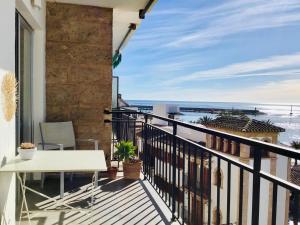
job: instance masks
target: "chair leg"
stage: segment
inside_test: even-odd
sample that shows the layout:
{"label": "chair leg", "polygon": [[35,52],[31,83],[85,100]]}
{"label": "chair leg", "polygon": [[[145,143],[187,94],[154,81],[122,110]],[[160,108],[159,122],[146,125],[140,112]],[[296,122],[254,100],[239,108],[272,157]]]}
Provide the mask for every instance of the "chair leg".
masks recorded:
{"label": "chair leg", "polygon": [[74,173],[71,173],[70,176],[70,181],[72,184],[73,181]]}
{"label": "chair leg", "polygon": [[41,189],[44,189],[45,175],[45,173],[41,173],[41,184],[40,185]]}

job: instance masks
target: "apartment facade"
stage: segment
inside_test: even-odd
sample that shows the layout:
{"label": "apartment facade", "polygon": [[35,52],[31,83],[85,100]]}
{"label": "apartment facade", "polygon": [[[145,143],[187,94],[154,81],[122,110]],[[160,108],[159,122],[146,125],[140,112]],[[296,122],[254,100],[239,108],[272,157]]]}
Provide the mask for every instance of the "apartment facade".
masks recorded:
{"label": "apartment facade", "polygon": [[[253,174],[243,171],[243,179],[240,184],[240,168],[232,165],[228,171],[228,162],[213,156],[210,161],[206,154],[202,161],[199,155],[195,158],[194,155],[188,156],[186,147],[182,144],[178,144],[178,152],[180,158],[176,168],[175,173],[180,175],[176,179],[176,194],[181,197],[176,198],[180,203],[179,214],[184,214],[187,220],[195,217],[194,224],[200,224],[202,223],[207,224],[209,220],[207,215],[211,215],[210,220],[211,224],[217,224],[217,214],[219,214],[219,224],[226,224],[229,217],[229,222],[233,224],[251,224],[253,190]],[[263,121],[259,121],[244,117],[238,117],[226,116],[224,117],[219,117],[203,125],[198,124],[197,127],[201,128],[205,127],[229,134],[261,141],[274,144],[278,144],[278,137],[280,133],[285,131],[284,129]],[[253,150],[251,146],[239,143],[232,140],[228,139],[180,126],[178,126],[176,131],[179,136],[200,144],[219,153],[252,167],[254,164]],[[282,155],[269,152],[266,150],[262,150],[261,170],[285,180],[289,180],[290,168],[290,160],[286,157]],[[264,200],[260,202],[259,220],[260,224],[272,224],[273,192],[273,187],[271,183],[266,180],[261,180],[261,185],[260,190]],[[283,188],[278,188],[277,200],[281,202],[277,206],[276,225],[287,224],[289,217],[289,201],[290,195],[288,191]],[[161,164],[165,163],[172,168],[172,151],[168,152],[166,156],[162,156],[158,147],[160,140],[158,135],[154,133],[153,149],[149,146],[152,155],[156,155],[154,160],[153,158],[154,168],[159,168]],[[172,184],[171,179],[172,175],[167,172],[165,181],[163,172],[158,172],[154,177],[160,188],[168,193],[172,193]],[[169,133],[173,133],[173,126],[168,126],[168,122],[158,123],[159,119],[151,121]],[[230,195],[230,212],[228,215],[228,188],[230,186],[230,193],[235,193]],[[171,150],[173,143],[169,142],[166,148]],[[239,213],[242,206],[242,217],[240,221],[239,217]],[[183,187],[181,179],[185,175],[185,181]],[[244,205],[240,206],[240,194]],[[202,169],[203,182],[201,185],[201,167]],[[219,202],[219,213],[217,210],[218,200]],[[243,192],[241,193],[241,183],[243,187]],[[196,180],[194,188],[193,184],[193,180]],[[203,207],[203,215],[200,213]],[[203,195],[201,200],[201,190]]]}
{"label": "apartment facade", "polygon": [[[206,126],[219,131],[274,144],[278,144],[278,137],[280,133],[285,131],[284,129],[263,121],[260,121],[246,117],[241,117],[224,116],[215,119],[207,123]],[[254,162],[253,149],[249,146],[212,135],[207,135],[206,147],[217,151],[234,158],[248,165],[253,166]],[[289,180],[290,168],[290,160],[283,156],[266,151],[262,149],[261,170],[285,180]],[[261,180],[261,193],[265,200],[261,202],[259,215],[261,224],[272,224],[272,203],[273,205],[272,194],[273,188],[271,184],[265,180]],[[253,193],[252,188],[253,179],[251,174],[245,173],[243,180],[243,200],[244,204],[243,209],[243,224],[251,224],[251,201]],[[283,189],[279,189],[277,199],[281,202],[277,206],[277,220],[276,224],[287,224],[289,215],[289,193]],[[220,164],[221,194],[226,196],[228,187],[228,165],[224,162]],[[230,218],[232,223],[238,222],[238,216],[239,201],[238,196],[231,196],[232,206]],[[233,166],[231,169],[232,176],[236,179],[231,181],[231,191],[235,192],[239,192],[239,169]],[[216,192],[217,188],[218,170],[217,159],[215,158],[212,163],[214,170],[212,182],[213,191]],[[221,202],[220,214],[225,215],[227,206],[225,202]],[[213,197],[212,201],[216,209],[216,199],[214,198]],[[223,216],[222,222],[226,221]]]}

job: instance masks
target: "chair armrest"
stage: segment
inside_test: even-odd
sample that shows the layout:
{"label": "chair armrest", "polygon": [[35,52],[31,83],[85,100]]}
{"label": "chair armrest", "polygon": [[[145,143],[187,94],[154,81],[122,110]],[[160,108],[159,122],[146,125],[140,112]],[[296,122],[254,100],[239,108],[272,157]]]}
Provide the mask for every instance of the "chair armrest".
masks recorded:
{"label": "chair armrest", "polygon": [[50,146],[57,147],[61,150],[63,150],[64,149],[63,144],[51,143],[38,143],[38,145],[42,145],[43,147],[46,146]]}
{"label": "chair armrest", "polygon": [[95,144],[95,150],[98,150],[99,148],[99,141],[95,139],[76,139],[77,142],[91,142]]}

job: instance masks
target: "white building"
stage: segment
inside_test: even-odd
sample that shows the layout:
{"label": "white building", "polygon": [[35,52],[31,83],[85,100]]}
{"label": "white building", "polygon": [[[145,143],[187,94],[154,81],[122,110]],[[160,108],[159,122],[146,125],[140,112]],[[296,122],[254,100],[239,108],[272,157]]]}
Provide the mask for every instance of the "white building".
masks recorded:
{"label": "white building", "polygon": [[[278,139],[279,132],[284,132],[284,129],[267,123],[247,118],[227,117],[220,117],[209,122],[206,126],[220,131],[250,138],[276,144]],[[253,167],[253,153],[250,146],[233,142],[226,139],[210,135],[207,135],[207,147],[218,151],[233,158],[249,165]],[[290,172],[290,162],[288,158],[271,152],[262,152],[261,170],[281,178],[284,180],[288,180]],[[261,178],[261,193],[259,215],[260,224],[271,224],[272,210],[272,194],[273,186],[267,181]],[[243,200],[242,223],[251,225],[252,200],[252,174],[244,171],[243,186]],[[277,205],[277,225],[283,224],[287,224],[288,220],[289,200],[289,192],[279,186],[278,190],[277,201],[281,203]],[[221,161],[221,189],[220,187],[221,196],[227,196],[228,174],[228,166],[227,162]],[[238,193],[239,187],[240,169],[231,165],[231,193]],[[238,221],[239,195],[233,194],[231,197],[232,207],[230,211],[230,222],[235,223]],[[227,199],[221,199],[220,204],[221,224],[226,222],[227,204]],[[212,165],[215,177],[212,181],[212,186],[215,194],[217,190],[217,159],[213,156]],[[212,204],[216,209],[216,195],[213,195]]]}
{"label": "white building", "polygon": [[[219,152],[236,160],[244,163],[253,166],[253,153],[250,146],[236,143],[232,141],[207,134],[191,129],[180,126],[178,126],[177,133],[180,137],[202,144],[211,149]],[[231,118],[236,121],[225,121],[219,118],[207,124],[207,127],[229,133],[273,143],[277,143],[279,131],[283,133],[284,129],[258,121],[243,121],[245,119]],[[212,157],[211,164],[211,183],[207,184],[208,164],[208,159],[204,159],[204,168],[205,177],[204,185],[208,186],[204,190],[204,208],[203,219],[198,212],[196,221],[203,220],[204,224],[207,223],[208,207],[207,191],[210,184],[211,188],[211,223],[216,225],[217,209],[218,171],[218,161],[217,157]],[[281,178],[288,181],[290,170],[289,158],[269,152],[262,152],[261,170]],[[238,224],[239,218],[239,212],[240,168],[231,164],[230,201],[230,222],[233,224]],[[259,216],[260,224],[271,225],[272,213],[272,193],[273,187],[268,181],[261,179],[260,207]],[[242,224],[246,224],[251,225],[252,205],[252,183],[252,174],[244,170],[243,175],[242,220]],[[220,224],[227,224],[227,219],[228,164],[225,160],[220,160],[220,197]],[[289,193],[286,189],[279,187],[278,190],[277,201],[281,203],[277,205],[277,216],[276,225],[287,224],[288,219],[289,201]],[[189,160],[186,154],[185,163],[185,170],[176,168],[176,172],[181,180],[184,172],[187,180],[188,174],[188,168]],[[200,172],[201,162],[199,157],[196,161],[197,167],[197,189],[201,190],[200,183]],[[190,161],[190,176],[193,177],[194,158],[192,154]],[[199,193],[196,197],[197,201],[196,206],[199,213],[201,201]],[[190,203],[192,209],[194,206],[194,194],[191,190]],[[173,129],[172,126],[163,126],[162,129],[172,133]],[[188,188],[186,187],[184,196],[186,202],[188,202]],[[176,185],[182,186],[181,181],[178,182],[178,177],[176,174]],[[189,205],[185,204],[185,215],[187,216],[188,206]],[[162,161],[156,160],[156,168]],[[167,182],[169,182],[169,174],[166,175]],[[204,127],[202,124],[198,126]],[[230,118],[225,119],[230,120]]]}

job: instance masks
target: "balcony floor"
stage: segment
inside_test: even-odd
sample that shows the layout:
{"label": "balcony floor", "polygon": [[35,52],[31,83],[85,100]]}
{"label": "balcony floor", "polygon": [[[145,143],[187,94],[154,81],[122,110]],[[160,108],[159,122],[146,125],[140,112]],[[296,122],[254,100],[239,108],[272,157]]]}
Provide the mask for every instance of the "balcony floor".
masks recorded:
{"label": "balcony floor", "polygon": [[[49,209],[54,204],[37,195],[27,191],[27,198],[29,202],[29,208],[33,211],[32,218],[32,224],[37,225],[89,224],[91,225],[104,224],[113,224],[117,225],[126,224],[130,225],[139,224],[170,224],[171,214],[159,197],[147,181],[140,180],[136,181],[130,181],[122,179],[112,180],[102,178],[98,185],[100,185],[95,191],[95,203],[92,211],[88,214],[85,212],[74,212],[52,211],[36,212],[37,209]],[[73,190],[65,193],[66,200],[71,202],[72,207],[79,207],[87,209],[91,209],[88,203],[90,200],[90,178],[85,177],[75,177],[72,183],[65,181],[66,190]],[[45,183],[45,188],[41,192],[58,199],[59,189],[59,179],[49,178]],[[28,185],[39,191],[39,183],[33,183]],[[20,224],[28,224],[25,213]]]}

